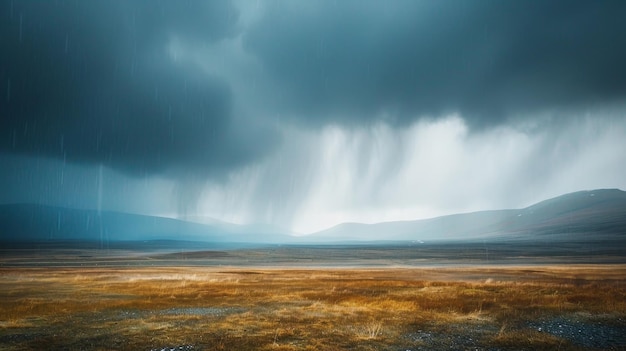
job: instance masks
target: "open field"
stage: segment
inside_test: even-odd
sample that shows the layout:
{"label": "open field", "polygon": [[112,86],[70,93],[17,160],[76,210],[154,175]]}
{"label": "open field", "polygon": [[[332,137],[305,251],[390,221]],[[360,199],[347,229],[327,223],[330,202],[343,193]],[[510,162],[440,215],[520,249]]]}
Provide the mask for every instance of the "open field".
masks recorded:
{"label": "open field", "polygon": [[441,350],[621,350],[626,349],[626,265],[595,265],[493,266],[402,268],[322,268],[318,269],[239,267],[182,267],[0,268],[0,348],[4,350],[58,349],[69,350],[194,350]]}
{"label": "open field", "polygon": [[538,242],[534,241],[500,242],[452,242],[430,243],[401,242],[364,244],[286,245],[269,244],[265,245],[225,244],[177,241],[117,242],[104,243],[85,241],[64,241],[11,243],[0,242],[0,267],[79,267],[206,266],[289,267],[311,268],[316,267],[341,267],[345,268],[450,266],[469,265],[542,265],[569,264],[626,264],[625,240],[594,240],[585,242]]}

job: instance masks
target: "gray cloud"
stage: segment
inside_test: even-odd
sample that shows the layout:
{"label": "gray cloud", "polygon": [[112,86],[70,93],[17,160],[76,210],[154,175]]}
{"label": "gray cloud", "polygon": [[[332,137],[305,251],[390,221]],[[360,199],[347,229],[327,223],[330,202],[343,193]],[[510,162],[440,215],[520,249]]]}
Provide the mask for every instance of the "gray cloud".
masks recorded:
{"label": "gray cloud", "polygon": [[[87,208],[100,207],[124,211],[177,215],[205,215],[240,222],[268,222],[305,231],[345,221],[372,221],[411,219],[462,211],[522,206],[561,193],[596,187],[624,187],[626,63],[626,1],[454,1],[373,0],[248,2],[244,1],[125,0],[55,1],[0,0],[0,162],[0,202],[37,202]],[[104,184],[102,201],[98,184]]]}
{"label": "gray cloud", "polygon": [[[0,32],[3,54],[0,58],[1,129],[0,151],[103,164],[132,174],[179,173],[216,177],[266,155],[277,142],[275,125],[296,120],[306,127],[330,124],[358,125],[382,120],[402,127],[421,117],[459,113],[472,127],[502,124],[512,118],[555,110],[564,111],[621,101],[626,93],[626,74],[621,62],[626,62],[626,45],[621,37],[626,31],[626,4],[621,1],[464,2],[450,1],[423,2],[409,1],[288,1],[263,3],[259,14],[240,21],[239,10],[228,1],[55,1],[39,2],[3,0]],[[172,42],[200,52],[203,47],[220,48],[219,42],[237,43],[241,36],[245,51],[229,53],[257,57],[260,66],[244,66],[249,60],[236,57],[214,69],[195,59],[177,58],[167,50]],[[231,71],[253,77],[254,97],[243,76],[232,77]],[[221,55],[220,51],[209,50],[210,55]],[[219,62],[207,57],[204,62]]]}
{"label": "gray cloud", "polygon": [[271,75],[282,84],[282,96],[274,101],[284,113],[296,115],[306,123],[317,125],[334,122],[359,123],[382,119],[402,125],[422,116],[436,117],[451,113],[459,113],[474,127],[501,124],[514,117],[550,110],[567,110],[624,99],[626,92],[626,42],[622,39],[626,29],[626,3],[622,1],[399,1],[348,1],[285,1],[269,3],[260,18],[245,35],[245,47],[259,58]]}
{"label": "gray cloud", "polygon": [[201,45],[231,38],[237,33],[237,12],[230,2],[224,1],[63,1],[30,2],[32,1],[1,1],[0,37],[3,54],[0,58],[0,79],[2,86],[0,151],[59,158],[77,162],[100,163],[133,174],[171,173],[200,174],[217,176],[264,153],[270,136],[259,132],[260,145],[243,145],[241,137],[247,133],[245,125],[233,125],[232,92],[227,82],[188,62],[175,60],[168,52],[168,44],[173,38]]}

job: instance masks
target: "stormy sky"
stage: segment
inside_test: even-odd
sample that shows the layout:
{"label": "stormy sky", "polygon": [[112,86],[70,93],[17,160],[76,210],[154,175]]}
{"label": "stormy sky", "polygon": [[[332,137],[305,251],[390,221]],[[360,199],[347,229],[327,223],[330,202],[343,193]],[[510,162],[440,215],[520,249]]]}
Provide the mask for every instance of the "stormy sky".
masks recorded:
{"label": "stormy sky", "polygon": [[215,219],[238,223],[266,223],[305,234],[343,222],[371,222],[424,218],[457,212],[520,207],[567,192],[598,188],[626,188],[626,1],[460,1],[376,1],[358,0],[326,1],[56,0],[44,1],[0,0],[0,203],[31,202],[72,207],[121,211],[205,220]]}

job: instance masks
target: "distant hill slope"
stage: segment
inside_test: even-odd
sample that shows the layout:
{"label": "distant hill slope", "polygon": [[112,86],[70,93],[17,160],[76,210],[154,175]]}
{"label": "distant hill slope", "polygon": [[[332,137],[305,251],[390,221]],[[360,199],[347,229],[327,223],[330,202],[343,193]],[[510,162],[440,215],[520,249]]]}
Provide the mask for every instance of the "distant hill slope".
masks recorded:
{"label": "distant hill slope", "polygon": [[500,210],[450,215],[424,220],[389,222],[373,224],[345,223],[326,230],[309,235],[307,239],[314,241],[379,240],[451,240],[482,239],[497,240],[504,239],[527,240],[547,239],[554,240],[578,240],[626,238],[626,192],[616,189],[601,189],[590,191],[582,191],[568,194],[544,201],[523,209]]}
{"label": "distant hill slope", "polygon": [[38,241],[61,240],[89,240],[94,241],[105,240],[116,241],[173,240],[219,242],[283,242],[288,240],[289,236],[278,233],[269,233],[263,230],[256,234],[253,228],[246,227],[247,232],[235,231],[236,224],[229,230],[222,227],[189,222],[168,218],[113,212],[75,209],[29,204],[13,204],[9,205],[0,205],[0,241]]}
{"label": "distant hill slope", "polygon": [[58,241],[63,240],[116,241],[172,240],[223,243],[323,243],[357,241],[389,241],[400,240],[421,241],[472,240],[522,240],[553,241],[557,240],[576,241],[617,240],[626,243],[626,192],[615,189],[576,192],[550,199],[522,209],[496,210],[452,215],[423,220],[390,222],[372,224],[344,223],[324,231],[301,237],[294,237],[263,226],[241,226],[233,224],[218,223],[210,225],[159,217],[113,212],[74,209],[28,204],[0,205],[0,241]]}

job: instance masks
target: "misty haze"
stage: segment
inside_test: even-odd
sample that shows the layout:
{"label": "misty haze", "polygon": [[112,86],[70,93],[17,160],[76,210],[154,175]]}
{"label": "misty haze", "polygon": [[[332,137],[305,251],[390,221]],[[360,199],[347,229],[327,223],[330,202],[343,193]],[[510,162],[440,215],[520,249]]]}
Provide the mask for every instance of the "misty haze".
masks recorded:
{"label": "misty haze", "polygon": [[15,350],[624,350],[626,345],[626,2],[612,0],[482,1],[269,0],[265,1],[81,0],[50,1],[0,0],[0,350]]}

